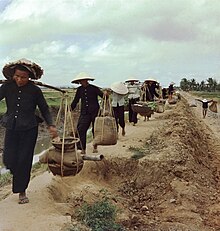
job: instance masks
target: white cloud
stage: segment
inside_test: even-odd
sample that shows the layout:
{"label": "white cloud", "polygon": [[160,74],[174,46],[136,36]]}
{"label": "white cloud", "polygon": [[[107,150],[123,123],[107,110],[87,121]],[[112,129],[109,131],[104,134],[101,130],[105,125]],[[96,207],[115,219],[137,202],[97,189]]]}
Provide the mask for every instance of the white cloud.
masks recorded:
{"label": "white cloud", "polygon": [[57,86],[61,84],[70,84],[71,79],[79,72],[85,71],[96,77],[95,83],[106,86],[117,80],[124,80],[131,76],[143,79],[153,75],[165,85],[174,79],[179,82],[182,76],[193,75],[197,76],[200,80],[211,74],[219,79],[220,28],[219,24],[220,4],[219,0],[172,0],[168,1],[158,0],[110,0],[106,1],[100,0],[53,0],[13,0],[0,6],[0,65],[2,66],[9,61],[25,57],[33,60],[42,65],[45,70],[45,75],[42,80]]}

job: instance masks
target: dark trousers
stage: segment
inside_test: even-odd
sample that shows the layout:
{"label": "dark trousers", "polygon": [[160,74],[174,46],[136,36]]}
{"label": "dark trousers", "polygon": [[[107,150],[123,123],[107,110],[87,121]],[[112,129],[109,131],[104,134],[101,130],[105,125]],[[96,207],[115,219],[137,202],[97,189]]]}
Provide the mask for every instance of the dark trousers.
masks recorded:
{"label": "dark trousers", "polygon": [[124,105],[122,106],[112,107],[113,109],[115,120],[116,120],[117,130],[119,129],[119,125],[122,127],[120,128],[125,128],[124,112]]}
{"label": "dark trousers", "polygon": [[135,98],[137,99],[129,99],[129,122],[132,122],[136,124],[137,122],[137,113],[133,111],[131,105],[137,103],[138,100],[139,102],[139,98]]}
{"label": "dark trousers", "polygon": [[87,132],[92,122],[92,133],[94,137],[94,125],[95,119],[97,115],[97,113],[93,113],[95,114],[87,114],[83,115],[81,114],[78,121],[77,128],[78,136],[79,134],[80,141],[78,145],[78,149],[82,149],[86,150],[86,144]]}
{"label": "dark trousers", "polygon": [[3,162],[7,169],[9,169],[13,176],[12,187],[12,193],[18,193],[25,192],[28,186],[30,179],[34,150],[38,134],[38,126],[28,130],[22,131],[18,131],[6,129],[5,136],[3,155]]}

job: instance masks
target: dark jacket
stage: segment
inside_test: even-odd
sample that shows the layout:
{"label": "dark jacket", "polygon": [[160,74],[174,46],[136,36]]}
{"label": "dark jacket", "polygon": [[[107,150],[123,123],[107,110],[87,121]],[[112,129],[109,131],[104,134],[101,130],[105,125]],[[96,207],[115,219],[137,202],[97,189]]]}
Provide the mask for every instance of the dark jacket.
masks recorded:
{"label": "dark jacket", "polygon": [[78,87],[74,98],[71,104],[71,108],[73,111],[76,107],[80,99],[81,101],[81,114],[97,114],[99,109],[98,96],[103,97],[103,93],[98,87],[91,84],[87,84],[89,85],[86,87],[80,86]]}
{"label": "dark jacket", "polygon": [[40,88],[32,83],[33,82],[29,82],[24,86],[18,87],[15,81],[11,81],[3,84],[0,88],[0,100],[5,98],[7,107],[7,110],[2,120],[2,125],[8,129],[23,130],[27,130],[39,125],[35,113],[37,105],[41,113],[47,124],[48,125],[53,125],[52,117],[50,113],[48,105],[46,101]]}

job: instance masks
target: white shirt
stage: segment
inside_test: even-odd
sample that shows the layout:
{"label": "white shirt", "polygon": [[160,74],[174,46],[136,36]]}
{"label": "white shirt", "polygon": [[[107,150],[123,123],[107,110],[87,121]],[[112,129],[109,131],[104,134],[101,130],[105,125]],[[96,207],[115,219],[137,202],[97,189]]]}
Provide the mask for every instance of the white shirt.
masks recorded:
{"label": "white shirt", "polygon": [[114,92],[112,94],[112,107],[117,107],[119,104],[119,106],[123,106],[125,102],[125,95],[121,95]]}
{"label": "white shirt", "polygon": [[140,87],[138,83],[134,83],[133,85],[130,83],[127,84],[128,92],[128,99],[136,99],[140,97]]}

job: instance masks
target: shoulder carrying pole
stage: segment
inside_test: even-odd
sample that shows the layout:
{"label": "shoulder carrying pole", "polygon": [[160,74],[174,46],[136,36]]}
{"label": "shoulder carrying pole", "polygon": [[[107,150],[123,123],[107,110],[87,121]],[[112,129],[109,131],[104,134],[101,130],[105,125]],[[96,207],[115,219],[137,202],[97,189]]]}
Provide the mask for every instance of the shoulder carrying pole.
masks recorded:
{"label": "shoulder carrying pole", "polygon": [[[30,81],[36,85],[37,85],[53,89],[59,91],[63,93],[65,93],[67,92],[57,87],[52,86],[38,81],[30,80]],[[5,79],[7,80],[0,80],[0,84],[7,83],[7,82],[11,82],[13,80],[9,80]]]}

